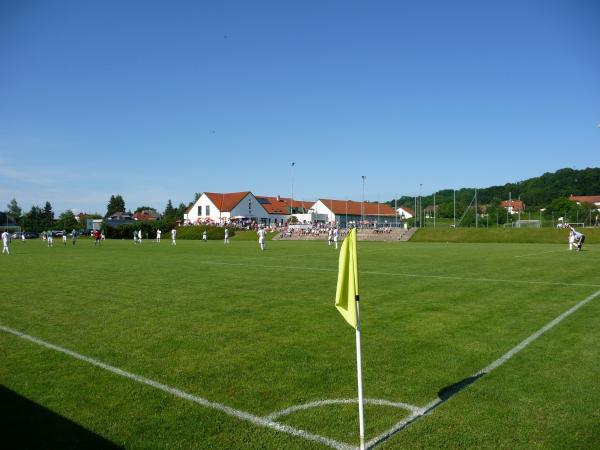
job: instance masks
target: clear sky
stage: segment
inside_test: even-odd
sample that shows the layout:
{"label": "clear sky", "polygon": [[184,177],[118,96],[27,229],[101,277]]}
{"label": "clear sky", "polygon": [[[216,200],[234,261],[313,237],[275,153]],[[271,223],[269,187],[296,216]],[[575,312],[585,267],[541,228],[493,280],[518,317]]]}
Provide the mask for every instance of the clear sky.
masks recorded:
{"label": "clear sky", "polygon": [[145,204],[163,210],[167,200],[189,203],[195,192],[250,190],[257,194],[290,196],[293,169],[294,199],[332,198],[361,200],[364,174],[366,200],[388,200],[397,195],[427,194],[443,188],[482,187],[525,179],[565,167],[600,167],[600,2],[595,0],[409,1],[107,1],[42,1],[0,0],[0,210],[15,196],[23,210],[50,200],[56,213],[72,208],[104,213],[110,195],[122,194],[130,210]]}

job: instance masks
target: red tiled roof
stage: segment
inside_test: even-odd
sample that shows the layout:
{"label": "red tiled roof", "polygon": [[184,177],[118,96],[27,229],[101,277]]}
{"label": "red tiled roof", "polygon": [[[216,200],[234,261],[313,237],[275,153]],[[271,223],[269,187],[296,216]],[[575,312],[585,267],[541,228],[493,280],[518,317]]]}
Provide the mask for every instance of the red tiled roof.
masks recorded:
{"label": "red tiled roof", "polygon": [[383,203],[378,203],[364,202],[364,209],[361,210],[361,202],[327,199],[319,199],[322,203],[330,209],[334,214],[339,215],[349,214],[350,215],[360,215],[362,214],[370,216],[389,216],[396,217],[396,211],[388,205]]}
{"label": "red tiled roof", "polygon": [[522,211],[526,208],[525,207],[524,203],[520,200],[512,200],[508,201],[502,201],[500,204],[501,207],[508,208],[511,206],[513,211]]}
{"label": "red tiled roof", "polygon": [[261,205],[269,214],[286,215],[290,215],[290,208],[287,202],[280,198],[275,197],[263,196],[255,196]]}
{"label": "red tiled roof", "polygon": [[156,211],[142,210],[143,211],[135,212],[133,216],[134,220],[143,221],[153,221],[157,220],[161,217],[160,216]]}
{"label": "red tiled roof", "polygon": [[[302,208],[305,210],[303,211],[307,211],[316,203],[313,201],[307,201],[295,199],[293,199],[293,205],[294,209]],[[292,202],[291,198],[283,197],[279,198],[288,205],[288,209]]]}
{"label": "red tiled roof", "polygon": [[222,212],[229,212],[239,204],[244,197],[250,193],[248,190],[243,192],[227,193],[214,193],[206,192],[204,193],[218,209]]}
{"label": "red tiled roof", "polygon": [[578,196],[570,195],[569,200],[582,203],[596,203],[600,202],[600,195],[590,196]]}

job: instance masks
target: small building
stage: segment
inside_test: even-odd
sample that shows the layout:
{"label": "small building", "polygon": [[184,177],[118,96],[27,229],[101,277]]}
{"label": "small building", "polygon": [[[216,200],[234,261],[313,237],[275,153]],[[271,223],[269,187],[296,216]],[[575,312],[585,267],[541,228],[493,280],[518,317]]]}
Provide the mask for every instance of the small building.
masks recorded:
{"label": "small building", "polygon": [[524,212],[525,208],[525,204],[520,200],[510,200],[506,201],[501,201],[500,206],[507,209],[509,214],[513,214],[520,213]]}
{"label": "small building", "polygon": [[[135,222],[132,215],[128,213],[122,212],[116,212],[107,217],[104,221],[104,224],[111,227],[116,227],[122,225],[130,224]],[[95,229],[97,228],[92,228]]]}

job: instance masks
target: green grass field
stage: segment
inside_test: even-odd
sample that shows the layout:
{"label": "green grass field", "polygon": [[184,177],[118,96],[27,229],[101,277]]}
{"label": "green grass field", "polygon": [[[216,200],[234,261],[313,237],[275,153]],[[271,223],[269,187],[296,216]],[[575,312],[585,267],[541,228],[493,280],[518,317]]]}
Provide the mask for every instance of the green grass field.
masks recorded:
{"label": "green grass field", "polygon": [[[326,403],[276,417],[271,414],[312,402],[356,398],[356,363],[354,333],[334,308],[338,253],[323,242],[272,241],[262,253],[255,241],[233,240],[227,247],[221,242],[180,241],[176,247],[147,241],[138,247],[130,241],[106,241],[100,248],[85,240],[64,248],[57,238],[55,248],[46,248],[42,241],[13,242],[10,256],[0,255],[0,411],[5,448],[83,448],[186,449],[190,448],[311,449],[358,445],[357,403]],[[365,397],[423,407],[439,397],[445,402],[384,440],[384,434],[410,415],[410,411],[389,405],[366,404],[366,437],[377,448],[596,448],[600,438],[600,294],[489,373],[476,379],[471,377],[576,304],[600,292],[600,246],[592,244],[579,253],[567,251],[566,238],[563,244],[358,243]],[[47,346],[52,344],[178,391],[166,392]],[[14,335],[14,330],[38,339],[45,344]],[[195,398],[181,398],[182,391]]]}

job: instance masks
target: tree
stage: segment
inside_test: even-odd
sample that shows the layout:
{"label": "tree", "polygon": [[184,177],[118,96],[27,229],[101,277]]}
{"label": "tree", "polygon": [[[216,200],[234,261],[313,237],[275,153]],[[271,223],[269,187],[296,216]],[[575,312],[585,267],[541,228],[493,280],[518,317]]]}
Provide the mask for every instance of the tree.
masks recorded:
{"label": "tree", "polygon": [[177,217],[179,220],[183,220],[184,219],[184,215],[187,208],[185,204],[182,202],[181,201],[176,211],[177,213]]}
{"label": "tree", "polygon": [[46,201],[41,216],[41,224],[44,229],[49,230],[53,228],[54,222],[54,213],[52,209],[52,207],[49,201]]}
{"label": "tree", "polygon": [[111,195],[109,202],[107,206],[107,212],[105,217],[107,217],[118,212],[125,212],[125,201],[121,195]]}
{"label": "tree", "polygon": [[18,221],[22,214],[22,210],[18,205],[16,199],[13,198],[9,204],[7,206],[7,211],[8,215],[12,217],[16,223]]}
{"label": "tree", "polygon": [[30,231],[39,232],[43,228],[42,217],[43,212],[39,207],[34,205],[31,209],[25,216],[25,224],[26,228]]}
{"label": "tree", "polygon": [[146,210],[156,211],[156,209],[149,206],[140,206],[135,209],[134,213],[137,213]]}
{"label": "tree", "polygon": [[57,226],[68,232],[74,229],[79,228],[79,224],[76,219],[75,216],[71,210],[67,210],[59,215]]}
{"label": "tree", "polygon": [[171,200],[169,199],[165,208],[163,215],[166,219],[176,219],[177,217],[177,211],[173,206]]}

